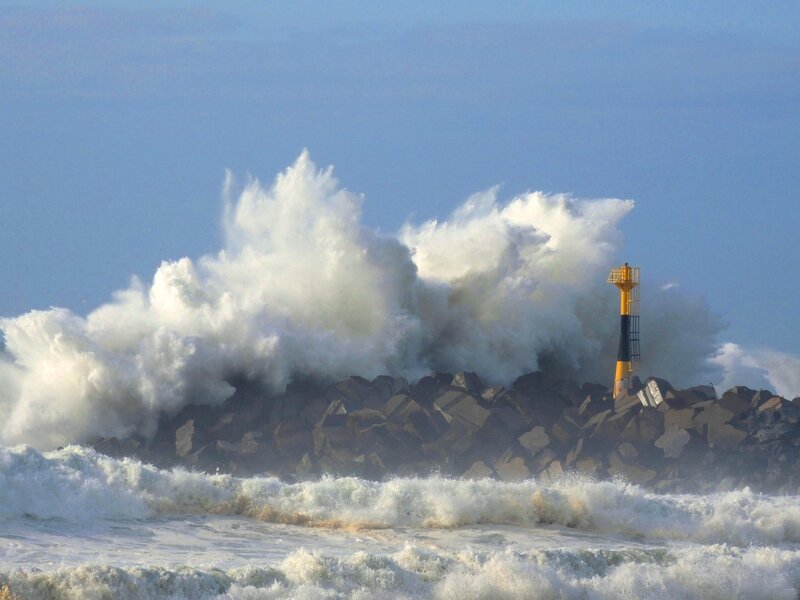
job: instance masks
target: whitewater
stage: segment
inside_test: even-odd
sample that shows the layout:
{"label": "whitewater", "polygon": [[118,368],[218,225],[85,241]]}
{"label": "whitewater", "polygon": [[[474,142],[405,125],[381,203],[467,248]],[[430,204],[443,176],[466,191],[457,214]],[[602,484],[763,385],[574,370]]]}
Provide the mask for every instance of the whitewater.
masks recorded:
{"label": "whitewater", "polygon": [[381,482],[329,477],[292,484],[268,477],[244,478],[175,469],[165,471],[132,459],[111,458],[77,445],[43,453],[25,445],[0,449],[0,588],[8,599],[69,599],[448,598],[796,598],[800,589],[800,504],[798,497],[762,495],[746,489],[703,496],[654,494],[622,481],[597,481],[572,475],[553,481],[458,480],[440,477],[391,479]]}

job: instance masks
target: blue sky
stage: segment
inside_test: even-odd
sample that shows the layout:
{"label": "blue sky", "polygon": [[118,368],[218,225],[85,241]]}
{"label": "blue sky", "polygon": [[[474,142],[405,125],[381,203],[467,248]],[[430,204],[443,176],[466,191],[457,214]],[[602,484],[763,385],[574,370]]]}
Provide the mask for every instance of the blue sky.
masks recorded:
{"label": "blue sky", "polygon": [[637,207],[624,224],[624,258],[642,266],[644,276],[704,296],[729,325],[723,339],[800,354],[800,261],[798,255],[800,156],[800,2],[746,2],[445,2],[433,3],[291,2],[280,6],[235,1],[218,7],[190,2],[109,2],[0,4],[0,204],[3,234],[0,240],[0,315],[57,305],[85,311],[107,299],[135,273],[147,278],[163,259],[199,255],[219,248],[220,187],[225,168],[270,179],[308,146],[317,164],[334,164],[344,186],[366,195],[365,222],[391,232],[405,221],[447,216],[467,195],[500,183],[503,197],[530,189],[636,199]]}

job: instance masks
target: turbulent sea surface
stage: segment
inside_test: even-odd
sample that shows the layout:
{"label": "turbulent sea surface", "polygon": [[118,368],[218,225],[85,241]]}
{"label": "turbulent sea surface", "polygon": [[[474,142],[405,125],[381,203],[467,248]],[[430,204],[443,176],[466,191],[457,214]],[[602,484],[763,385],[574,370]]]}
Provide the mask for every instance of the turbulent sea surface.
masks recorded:
{"label": "turbulent sea surface", "polygon": [[622,482],[600,482],[574,477],[551,482],[464,481],[436,477],[372,483],[354,478],[327,478],[291,485],[272,478],[239,479],[225,475],[160,470],[133,460],[114,460],[77,445],[46,453],[20,446],[0,449],[0,589],[18,599],[395,598],[797,598],[800,587],[800,504],[798,497],[766,497],[747,490],[705,496],[652,494]]}

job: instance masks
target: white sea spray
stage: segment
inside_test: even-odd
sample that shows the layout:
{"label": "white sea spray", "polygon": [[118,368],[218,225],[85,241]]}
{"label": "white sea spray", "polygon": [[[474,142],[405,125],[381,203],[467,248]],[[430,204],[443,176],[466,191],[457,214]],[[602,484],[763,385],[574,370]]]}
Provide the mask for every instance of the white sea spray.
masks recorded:
{"label": "white sea spray", "polygon": [[[306,151],[269,186],[250,179],[236,196],[232,176],[226,180],[225,245],[216,255],[165,261],[148,282],[136,279],[109,302],[83,316],[61,308],[32,311],[15,318],[0,319],[0,413],[0,444],[28,443],[44,450],[105,436],[152,435],[161,413],[174,414],[188,403],[218,405],[232,394],[231,379],[247,380],[267,389],[280,390],[296,375],[330,380],[354,374],[371,377],[384,373],[416,378],[432,370],[474,370],[489,382],[507,382],[546,363],[547,368],[585,381],[606,379],[616,351],[615,295],[604,282],[608,267],[616,261],[621,241],[619,222],[633,209],[633,201],[614,199],[583,200],[560,194],[527,192],[502,202],[495,188],[472,197],[448,219],[404,226],[397,235],[384,235],[361,224],[361,198],[341,187],[330,169],[317,170]],[[653,319],[642,319],[648,370],[679,385],[708,380],[719,324],[703,300],[645,283],[643,293]]]}

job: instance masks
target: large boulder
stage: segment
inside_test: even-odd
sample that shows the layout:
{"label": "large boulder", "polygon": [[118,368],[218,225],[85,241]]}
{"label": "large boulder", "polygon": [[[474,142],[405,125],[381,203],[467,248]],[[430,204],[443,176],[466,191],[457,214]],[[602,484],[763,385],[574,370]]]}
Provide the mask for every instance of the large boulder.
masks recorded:
{"label": "large boulder", "polygon": [[549,445],[550,439],[543,426],[538,425],[535,426],[529,431],[519,436],[518,441],[520,445],[533,455]]}
{"label": "large boulder", "polygon": [[200,448],[208,443],[210,439],[208,433],[199,427],[194,419],[189,419],[184,424],[177,428],[175,435],[175,447],[176,453],[179,457],[184,458],[195,452]]}
{"label": "large boulder", "polygon": [[430,407],[435,399],[438,395],[440,390],[443,386],[438,380],[431,376],[425,376],[419,380],[412,388],[410,392],[411,397],[423,406]]}
{"label": "large boulder", "polygon": [[566,416],[563,416],[551,425],[550,432],[552,437],[561,444],[568,445],[572,443],[583,435],[581,428],[573,420]]}
{"label": "large boulder", "polygon": [[490,411],[486,408],[482,406],[476,397],[472,395],[461,391],[449,390],[434,400],[433,406],[444,418],[449,423],[457,422],[460,424],[473,431],[481,428],[490,415]]}
{"label": "large boulder", "polygon": [[276,448],[282,457],[295,459],[299,460],[303,454],[311,451],[313,447],[312,433],[305,421],[301,418],[284,420],[275,427],[273,435],[273,440]]}
{"label": "large boulder", "polygon": [[655,446],[663,450],[664,458],[679,458],[684,448],[690,439],[690,435],[685,429],[675,425],[671,425],[666,427],[664,434],[659,437],[655,442]]}
{"label": "large boulder", "polygon": [[735,419],[740,417],[750,411],[752,398],[755,392],[746,388],[737,387],[724,393],[716,403],[721,407],[733,413]]}
{"label": "large boulder", "polygon": [[[724,392],[720,400],[727,398],[731,402],[735,402],[735,405],[742,403],[752,406],[757,392],[749,388],[742,386],[736,386]],[[732,406],[725,406],[731,411]]]}
{"label": "large boulder", "polygon": [[569,466],[576,462],[579,457],[583,451],[584,443],[584,438],[580,438],[575,445],[567,454],[565,460],[565,465]]}
{"label": "large boulder", "polygon": [[483,479],[492,478],[495,474],[493,470],[482,461],[475,461],[470,467],[470,468],[463,472],[461,476],[465,479]]}
{"label": "large boulder", "polygon": [[462,389],[473,394],[480,395],[483,391],[484,387],[478,375],[473,372],[460,372],[455,375],[450,383],[450,386]]}
{"label": "large boulder", "polygon": [[410,390],[408,382],[404,377],[397,377],[397,378],[386,375],[380,375],[371,381],[372,388],[377,391],[381,398],[387,399],[397,394],[407,394]]}
{"label": "large boulder", "polygon": [[664,424],[665,428],[670,428],[674,427],[684,429],[690,429],[695,427],[694,417],[695,415],[695,410],[691,408],[684,408],[682,409],[678,409],[670,410],[664,413]]}
{"label": "large boulder", "polygon": [[730,450],[739,445],[747,436],[747,432],[726,423],[715,423],[711,422],[708,427],[708,443],[711,448],[717,448]]}
{"label": "large boulder", "polygon": [[608,470],[609,474],[613,476],[620,476],[627,480],[639,485],[647,485],[655,478],[656,474],[655,470],[642,467],[636,464],[628,463],[623,460],[615,451],[608,454],[608,461],[609,465]]}
{"label": "large boulder", "polygon": [[545,448],[540,451],[532,458],[527,463],[532,473],[538,474],[545,470],[549,465],[550,463],[558,458],[557,454],[551,448]]}
{"label": "large boulder", "polygon": [[614,399],[614,408],[615,412],[620,413],[625,412],[637,405],[642,404],[641,398],[636,394],[623,392]]}
{"label": "large boulder", "polygon": [[232,442],[221,440],[216,440],[216,453],[220,460],[226,463],[230,472],[242,474],[262,473],[278,460],[278,456],[264,437],[263,433],[259,431],[250,431],[245,433],[238,442]]}
{"label": "large boulder", "polygon": [[[535,412],[533,407],[529,398],[518,392],[513,390],[502,390],[492,398],[490,406],[492,411],[506,407],[512,409],[517,413],[515,417],[522,429],[527,428],[531,423],[535,417]],[[485,399],[485,393],[482,397]]]}
{"label": "large boulder", "polygon": [[673,389],[671,385],[665,380],[653,377],[647,379],[642,389],[638,392],[637,397],[643,406],[657,407],[663,403]]}
{"label": "large boulder", "polygon": [[756,432],[754,436],[758,443],[763,444],[780,440],[789,438],[795,431],[795,427],[790,424],[782,422],[777,422],[772,425],[761,429]]}
{"label": "large boulder", "polygon": [[422,410],[422,406],[409,396],[403,393],[391,396],[384,405],[381,410],[382,414],[388,419],[393,421],[402,422],[407,421],[410,415],[414,413]]}
{"label": "large boulder", "polygon": [[620,435],[618,440],[630,442],[637,445],[652,444],[664,431],[664,417],[662,413],[654,408],[647,407],[643,409],[629,421],[627,425]]}
{"label": "large boulder", "polygon": [[527,466],[523,457],[515,455],[512,449],[508,449],[494,464],[494,470],[502,481],[517,481],[527,479],[532,475]]}
{"label": "large boulder", "polygon": [[363,408],[369,408],[378,409],[382,407],[385,402],[386,398],[384,398],[381,390],[375,388],[370,381],[358,376],[351,376],[334,384],[327,389],[325,396],[329,402],[337,401],[345,413]]}
{"label": "large boulder", "polygon": [[716,402],[712,402],[710,405],[706,405],[694,418],[695,425],[706,425],[710,427],[718,427],[731,421],[734,417],[735,413]]}

